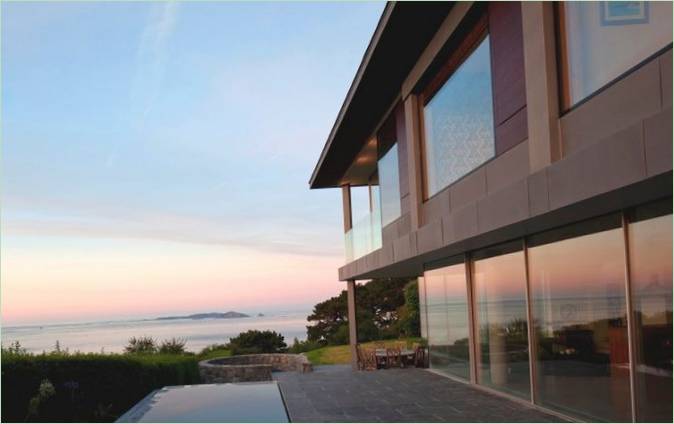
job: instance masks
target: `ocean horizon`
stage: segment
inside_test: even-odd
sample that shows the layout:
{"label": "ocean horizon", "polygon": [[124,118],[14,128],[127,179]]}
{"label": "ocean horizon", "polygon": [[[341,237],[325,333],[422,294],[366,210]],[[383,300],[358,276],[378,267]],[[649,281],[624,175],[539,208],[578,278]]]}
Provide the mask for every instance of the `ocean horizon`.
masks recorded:
{"label": "ocean horizon", "polygon": [[61,349],[67,349],[71,352],[96,353],[121,353],[131,337],[148,336],[153,338],[158,342],[175,337],[186,340],[186,350],[196,352],[211,344],[223,344],[240,333],[249,330],[273,330],[284,336],[286,342],[289,346],[295,338],[306,340],[307,317],[311,311],[271,312],[262,316],[253,315],[240,318],[172,319],[144,318],[46,324],[3,325],[1,339],[3,347],[8,347],[10,343],[18,341],[22,347],[33,353],[48,352],[54,350],[57,340]]}

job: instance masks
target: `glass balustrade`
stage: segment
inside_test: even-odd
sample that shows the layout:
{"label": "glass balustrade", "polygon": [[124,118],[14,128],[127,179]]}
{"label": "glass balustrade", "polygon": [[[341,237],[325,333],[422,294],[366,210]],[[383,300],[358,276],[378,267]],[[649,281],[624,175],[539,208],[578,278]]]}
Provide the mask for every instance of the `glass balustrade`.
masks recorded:
{"label": "glass balustrade", "polygon": [[359,258],[382,247],[382,233],[381,216],[380,211],[377,209],[358,220],[353,222],[352,228],[345,234],[345,243],[346,259],[347,263]]}

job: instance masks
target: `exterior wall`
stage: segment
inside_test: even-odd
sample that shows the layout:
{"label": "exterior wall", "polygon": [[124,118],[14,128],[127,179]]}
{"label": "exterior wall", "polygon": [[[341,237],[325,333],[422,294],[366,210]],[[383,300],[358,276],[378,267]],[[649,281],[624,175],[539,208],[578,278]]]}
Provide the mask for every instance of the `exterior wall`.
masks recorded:
{"label": "exterior wall", "polygon": [[[528,3],[493,3],[485,7],[489,15],[494,105],[495,157],[427,200],[423,200],[419,87],[445,46],[452,41],[453,32],[465,30],[461,20],[475,15],[470,3],[460,3],[452,10],[403,85],[401,95],[404,106],[395,112],[402,114],[399,147],[402,216],[383,230],[383,247],[339,269],[341,280],[366,279],[380,277],[419,277],[419,288],[422,336],[432,339],[431,329],[443,327],[432,323],[430,299],[439,292],[432,284],[433,272],[457,258],[465,269],[470,374],[459,377],[509,396],[519,396],[534,405],[575,415],[576,419],[614,418],[609,421],[644,420],[645,412],[638,410],[638,403],[668,405],[637,390],[653,391],[659,383],[638,380],[637,357],[645,354],[636,347],[640,312],[634,312],[632,270],[630,226],[639,221],[636,210],[669,209],[657,217],[669,220],[668,227],[661,226],[642,239],[644,245],[652,242],[653,234],[671,226],[672,171],[672,54],[671,45],[567,111],[560,110],[559,102],[554,5],[532,1]],[[544,263],[535,249],[576,237],[601,233],[600,227],[611,220],[618,222],[611,230],[613,243],[604,241],[583,253],[576,253],[577,245],[565,254],[553,253],[554,261],[568,259],[568,270],[585,258],[605,266],[597,251],[612,245],[613,273],[610,278],[594,266],[587,268],[594,279],[612,289],[597,297],[602,305],[617,292],[624,303],[624,321],[607,328],[608,349],[601,350],[610,364],[611,390],[597,390],[611,398],[613,402],[593,402],[609,408],[588,408],[583,395],[569,396],[568,380],[550,388],[558,370],[549,371],[536,352],[548,349],[532,323],[541,323],[535,308],[546,300],[529,291],[542,289],[531,264]],[[492,253],[505,246],[515,246],[521,276],[509,280],[524,281],[522,297],[526,327],[527,362],[518,369],[519,376],[528,376],[528,391],[510,392],[506,385],[502,340],[488,331],[488,361],[480,350],[484,328],[479,323],[480,303],[489,303],[489,297],[475,288],[490,286],[483,271],[475,267],[514,252]],[[572,319],[559,315],[569,335],[577,330]],[[597,389],[590,380],[577,379],[576,386]],[[591,278],[580,280],[582,289],[593,290]],[[548,300],[569,302],[566,291]],[[662,255],[659,262],[671,268],[670,255]],[[652,287],[656,277],[647,277],[644,284]],[[490,369],[489,382],[482,373],[485,367]],[[446,319],[447,330],[457,320]],[[587,321],[599,325],[595,314]],[[503,272],[503,268],[490,271],[494,275]],[[659,410],[653,416],[668,417]],[[599,352],[593,345],[587,352]],[[668,250],[655,247],[660,253]]]}
{"label": "exterior wall", "polygon": [[[341,280],[368,278],[379,276],[418,276],[425,261],[522,236],[534,229],[538,231],[651,200],[671,194],[671,180],[653,178],[672,171],[672,102],[671,98],[672,54],[670,49],[560,117],[557,109],[551,106],[544,113],[557,113],[556,119],[543,122],[538,118],[534,127],[527,126],[528,139],[513,146],[425,202],[421,202],[419,194],[420,165],[418,128],[408,125],[419,119],[410,108],[399,109],[406,119],[400,120],[404,137],[398,139],[401,170],[401,187],[402,217],[384,229],[382,248],[340,268],[339,275]],[[551,86],[549,79],[554,72],[541,72],[557,65],[550,62],[550,52],[540,47],[550,43],[543,35],[535,37],[537,30],[549,38],[552,5],[533,4],[521,7],[526,88],[525,102],[550,105],[557,102],[557,84]],[[513,101],[498,100],[501,109],[495,122],[514,111],[501,125],[510,125],[510,121],[537,117],[541,107],[528,111],[520,94],[509,94]],[[422,73],[418,68],[432,59],[424,52],[419,63],[409,76],[419,78]],[[446,26],[458,26],[451,13],[439,33],[447,41]],[[497,10],[513,19],[512,10]],[[612,200],[598,201],[602,195],[610,195]],[[558,136],[561,153],[555,153]],[[547,152],[541,152],[541,143],[547,144]],[[463,17],[467,11],[461,9],[455,12]],[[439,47],[432,43],[428,47],[439,51]],[[539,82],[542,73],[548,78]],[[496,41],[499,30],[492,36]],[[419,214],[415,220],[415,206]]]}

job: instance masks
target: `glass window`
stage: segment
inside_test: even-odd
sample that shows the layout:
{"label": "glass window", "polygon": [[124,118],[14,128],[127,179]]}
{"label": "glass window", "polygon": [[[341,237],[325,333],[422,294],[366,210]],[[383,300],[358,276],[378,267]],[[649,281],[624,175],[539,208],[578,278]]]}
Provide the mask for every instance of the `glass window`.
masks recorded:
{"label": "glass window", "polygon": [[489,38],[487,35],[472,53],[458,68],[424,107],[424,147],[427,196],[432,196],[493,157],[495,153],[492,103],[492,91]]}
{"label": "glass window", "polygon": [[622,229],[617,228],[536,246],[532,243],[528,251],[532,309],[536,338],[536,383],[538,402],[545,406],[591,421],[631,421],[628,346],[626,319],[624,240]]}
{"label": "glass window", "polygon": [[639,421],[652,422],[672,422],[672,301],[672,214],[628,224],[628,231],[632,301],[636,339],[636,375],[637,417]]}
{"label": "glass window", "polygon": [[561,59],[564,81],[564,106],[570,107],[582,100],[672,42],[672,2],[602,1],[600,2],[563,2],[560,6],[560,19],[562,55]]}
{"label": "glass window", "polygon": [[475,310],[477,338],[478,382],[485,385],[526,398],[530,398],[530,384],[527,317],[525,260],[522,250],[475,261],[473,265],[473,282],[475,297]]}
{"label": "glass window", "polygon": [[467,290],[465,267],[462,263],[424,272],[425,288],[426,286],[428,334],[430,357],[430,364],[432,368],[466,379],[470,379],[469,356],[469,338]]}
{"label": "glass window", "polygon": [[385,226],[391,223],[401,215],[401,205],[399,183],[399,177],[397,144],[395,144],[378,160],[378,169],[380,189],[382,225]]}

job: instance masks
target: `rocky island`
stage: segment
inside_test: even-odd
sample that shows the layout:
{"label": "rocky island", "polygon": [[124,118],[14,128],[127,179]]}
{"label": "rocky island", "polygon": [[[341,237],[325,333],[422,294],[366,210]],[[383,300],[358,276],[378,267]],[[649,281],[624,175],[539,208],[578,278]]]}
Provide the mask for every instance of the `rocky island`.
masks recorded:
{"label": "rocky island", "polygon": [[243,313],[233,311],[229,311],[224,313],[219,312],[203,313],[182,316],[157,317],[156,320],[167,320],[190,319],[196,320],[207,319],[220,319],[241,318],[245,318],[250,316]]}

